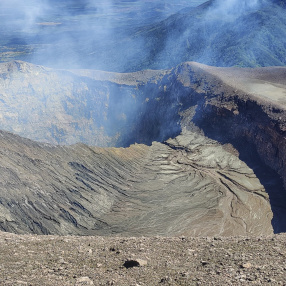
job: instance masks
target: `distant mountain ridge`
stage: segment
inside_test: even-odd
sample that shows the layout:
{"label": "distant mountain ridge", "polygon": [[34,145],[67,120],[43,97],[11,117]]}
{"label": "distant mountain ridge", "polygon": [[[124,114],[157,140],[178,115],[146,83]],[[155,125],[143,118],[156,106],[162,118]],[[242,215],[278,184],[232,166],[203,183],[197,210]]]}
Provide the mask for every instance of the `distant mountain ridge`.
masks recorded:
{"label": "distant mountain ridge", "polygon": [[118,72],[131,72],[146,69],[168,69],[187,61],[194,61],[209,65],[227,67],[235,66],[248,67],[271,66],[286,66],[286,24],[285,1],[279,0],[269,0],[253,1],[250,9],[240,8],[239,13],[234,11],[238,7],[248,7],[246,1],[242,5],[238,0],[227,2],[236,4],[233,13],[231,4],[225,4],[220,0],[215,1],[208,1],[196,7],[185,8],[158,23],[163,17],[156,18],[151,9],[145,10],[151,21],[142,23],[135,19],[142,16],[140,10],[133,9],[130,16],[125,9],[126,19],[117,10],[118,19],[110,23],[103,10],[97,16],[95,8],[93,17],[79,7],[61,16],[57,14],[47,15],[35,23],[25,32],[18,31],[14,26],[9,24],[9,17],[3,16],[3,23],[0,54],[0,60],[4,62],[10,59],[18,59],[52,67],[68,69],[86,68]]}
{"label": "distant mountain ridge", "polygon": [[195,61],[206,64],[216,66],[238,66],[249,67],[286,65],[286,22],[285,1],[262,2],[257,8],[250,9],[241,14],[238,18],[231,14],[226,15],[224,10],[216,10],[215,5],[216,1],[209,1],[193,9],[187,9],[171,16],[167,19],[149,28],[148,27],[138,32],[138,38],[142,37],[144,40],[144,45],[143,50],[148,52],[138,65],[132,68],[135,70],[145,68],[164,68],[171,67],[185,61]]}

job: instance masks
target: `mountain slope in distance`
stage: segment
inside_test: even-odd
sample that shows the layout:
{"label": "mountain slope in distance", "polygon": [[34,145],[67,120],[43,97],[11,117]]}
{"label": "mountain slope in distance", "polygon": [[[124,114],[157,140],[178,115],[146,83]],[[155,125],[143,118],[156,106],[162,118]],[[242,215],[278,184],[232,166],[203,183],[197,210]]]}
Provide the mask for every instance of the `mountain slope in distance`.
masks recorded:
{"label": "mountain slope in distance", "polygon": [[[235,66],[249,67],[286,65],[286,22],[285,1],[273,0],[245,1],[225,1],[217,0],[206,2],[197,7],[185,8],[165,19],[153,17],[149,23],[138,25],[138,17],[144,16],[131,13],[125,17],[120,14],[120,9],[115,5],[113,9],[118,17],[119,21],[113,18],[105,23],[105,16],[99,15],[94,9],[95,17],[90,17],[89,10],[75,9],[70,16],[70,9],[65,10],[65,6],[60,9],[67,13],[60,16],[52,13],[43,16],[48,22],[40,23],[34,23],[28,32],[13,28],[9,21],[4,17],[3,22],[8,21],[2,32],[2,48],[0,52],[0,61],[18,59],[52,67],[68,69],[74,68],[95,69],[118,72],[128,72],[146,69],[168,69],[186,61],[194,61],[209,65],[226,67]],[[136,8],[137,3],[133,3],[132,10]],[[159,23],[154,19],[160,19]],[[149,8],[147,14],[151,13]]]}
{"label": "mountain slope in distance", "polygon": [[[144,57],[138,59],[140,62],[132,66],[135,71],[144,68],[153,68],[158,69],[171,67],[185,61],[195,61],[214,66],[238,66],[249,67],[286,65],[286,14],[283,2],[256,1],[261,4],[237,14],[236,15],[235,6],[227,12],[221,7],[217,8],[216,1],[209,1],[193,9],[187,9],[171,16],[167,19],[150,27],[146,27],[138,31],[135,39],[144,39]],[[231,1],[232,4],[238,1]],[[241,8],[244,4],[239,4]]]}

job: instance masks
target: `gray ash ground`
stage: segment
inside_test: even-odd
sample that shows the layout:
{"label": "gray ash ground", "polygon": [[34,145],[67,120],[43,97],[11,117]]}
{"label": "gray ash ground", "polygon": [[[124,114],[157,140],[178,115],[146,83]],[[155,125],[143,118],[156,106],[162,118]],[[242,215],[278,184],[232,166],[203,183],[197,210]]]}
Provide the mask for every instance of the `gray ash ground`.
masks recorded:
{"label": "gray ash ground", "polygon": [[[17,235],[8,233],[0,233],[0,285],[138,285],[268,285],[286,285],[286,234],[275,235],[267,237],[248,238],[244,237],[212,238],[208,237],[202,238],[180,237],[172,238],[154,237],[150,238],[94,237]],[[125,261],[134,261],[129,264]],[[132,267],[132,263],[137,266]]]}

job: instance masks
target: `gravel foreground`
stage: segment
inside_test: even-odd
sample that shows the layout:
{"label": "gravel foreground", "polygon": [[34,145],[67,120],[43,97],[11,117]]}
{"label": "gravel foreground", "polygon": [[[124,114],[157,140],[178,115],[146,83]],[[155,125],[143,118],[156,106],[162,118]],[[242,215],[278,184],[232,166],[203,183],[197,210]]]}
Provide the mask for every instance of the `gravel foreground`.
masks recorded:
{"label": "gravel foreground", "polygon": [[222,238],[218,237],[193,238],[189,237],[168,238],[156,237],[147,238],[99,237],[92,237],[17,235],[9,233],[0,233],[0,285],[138,285],[260,285],[286,285],[286,234],[255,238],[237,237]]}

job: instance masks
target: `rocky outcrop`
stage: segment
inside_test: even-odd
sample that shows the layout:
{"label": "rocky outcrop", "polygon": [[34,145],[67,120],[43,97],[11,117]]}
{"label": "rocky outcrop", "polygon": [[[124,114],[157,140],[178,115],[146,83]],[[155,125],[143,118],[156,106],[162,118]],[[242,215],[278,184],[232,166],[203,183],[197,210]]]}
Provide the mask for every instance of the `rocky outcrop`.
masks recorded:
{"label": "rocky outcrop", "polygon": [[[285,172],[285,124],[286,120],[285,107],[285,102],[286,88],[285,84],[286,72],[285,68],[238,69],[232,69],[214,68],[202,65],[194,64],[190,65],[186,64],[180,73],[185,74],[189,74],[186,69],[196,74],[207,73],[199,83],[199,88],[204,96],[204,100],[199,101],[191,123],[194,124],[202,130],[206,136],[216,140],[223,144],[229,143],[233,145],[239,153],[239,158],[248,164],[254,171],[269,193],[272,204],[277,206],[276,214],[285,220],[285,211],[280,212],[285,208],[286,203],[285,196],[285,185],[286,181]],[[183,78],[184,85],[188,85],[198,91],[196,77],[192,77],[191,81],[187,81]],[[272,176],[276,177],[276,183],[273,183]],[[282,228],[277,225],[278,229]]]}

